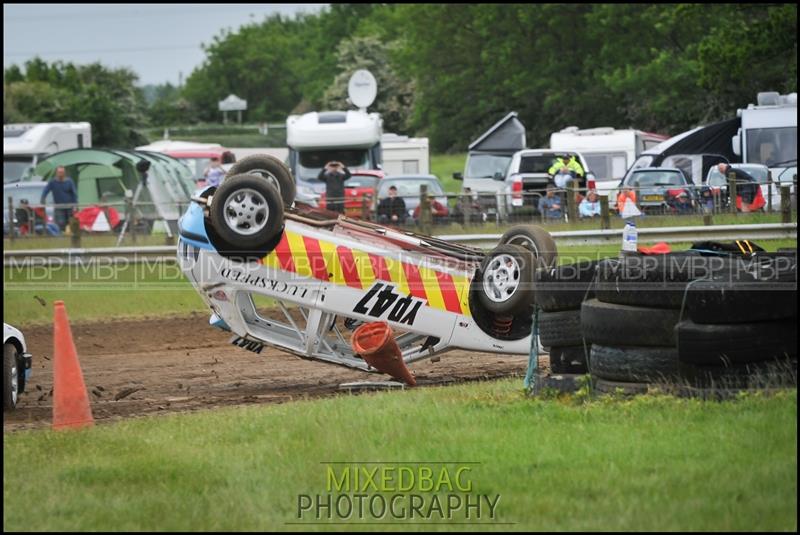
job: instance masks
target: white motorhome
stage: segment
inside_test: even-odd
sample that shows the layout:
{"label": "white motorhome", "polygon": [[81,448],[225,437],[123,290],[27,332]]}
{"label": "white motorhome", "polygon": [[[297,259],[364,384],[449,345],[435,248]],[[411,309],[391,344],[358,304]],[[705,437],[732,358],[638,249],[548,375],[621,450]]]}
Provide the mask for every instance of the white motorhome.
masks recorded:
{"label": "white motorhome", "polygon": [[[733,152],[741,158],[742,163],[766,165],[770,170],[774,181],[789,182],[796,173],[797,159],[797,92],[782,96],[776,92],[762,92],[757,94],[757,104],[749,104],[747,108],[737,110],[737,116],[741,118],[741,126],[736,135],[732,138]],[[795,169],[794,174],[789,170]]]}
{"label": "white motorhome", "polygon": [[556,151],[575,151],[582,155],[596,178],[596,188],[600,194],[606,194],[615,187],[625,175],[628,168],[640,154],[666,140],[668,136],[632,129],[619,130],[609,127],[603,127],[587,129],[580,129],[574,125],[550,135],[550,148]]}
{"label": "white motorhome", "polygon": [[411,138],[390,133],[386,133],[381,137],[382,163],[382,168],[386,175],[400,175],[415,174],[426,175],[430,173],[429,143],[428,138]]}
{"label": "white motorhome", "polygon": [[73,123],[4,124],[4,183],[17,182],[28,172],[36,166],[39,160],[50,154],[70,149],[91,147],[91,125],[87,122]]}
{"label": "white motorhome", "polygon": [[309,188],[319,195],[325,191],[325,184],[317,179],[319,173],[326,163],[333,160],[340,161],[352,170],[359,169],[380,169],[382,162],[381,151],[382,119],[378,113],[367,113],[361,110],[312,112],[301,115],[292,115],[287,118],[287,144],[289,149],[288,164],[300,189]]}

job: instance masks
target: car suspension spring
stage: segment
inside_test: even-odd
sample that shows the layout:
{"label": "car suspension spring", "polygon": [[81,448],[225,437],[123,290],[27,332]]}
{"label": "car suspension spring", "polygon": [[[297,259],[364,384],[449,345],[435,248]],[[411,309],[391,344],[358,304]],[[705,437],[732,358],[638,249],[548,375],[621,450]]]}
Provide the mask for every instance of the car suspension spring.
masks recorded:
{"label": "car suspension spring", "polygon": [[513,320],[513,316],[496,316],[493,320],[493,330],[495,335],[500,336],[506,335],[510,334],[512,327]]}

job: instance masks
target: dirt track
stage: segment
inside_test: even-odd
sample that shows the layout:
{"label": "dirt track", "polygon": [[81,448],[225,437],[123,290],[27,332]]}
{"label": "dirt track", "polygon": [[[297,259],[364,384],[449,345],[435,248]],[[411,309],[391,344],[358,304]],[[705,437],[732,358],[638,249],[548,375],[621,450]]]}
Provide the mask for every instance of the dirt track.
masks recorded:
{"label": "dirt track", "polygon": [[[390,378],[303,359],[266,347],[259,356],[229,344],[229,335],[209,326],[205,314],[187,317],[166,319],[121,320],[98,323],[72,324],[72,330],[95,418],[99,422],[156,413],[179,412],[235,405],[282,402],[334,394],[339,391],[339,383],[362,380],[382,381]],[[24,333],[33,357],[33,374],[15,412],[4,413],[4,430],[40,427],[50,425],[52,410],[52,326],[24,328]],[[439,362],[421,361],[410,366],[420,385],[524,375],[527,357],[453,351],[442,355]]]}

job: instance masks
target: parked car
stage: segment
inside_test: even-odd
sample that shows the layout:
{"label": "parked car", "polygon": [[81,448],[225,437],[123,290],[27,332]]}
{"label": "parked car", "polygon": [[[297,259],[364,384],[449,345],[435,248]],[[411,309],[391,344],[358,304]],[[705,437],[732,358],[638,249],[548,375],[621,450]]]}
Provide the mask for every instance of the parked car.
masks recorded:
{"label": "parked car", "polygon": [[4,323],[4,349],[3,372],[3,392],[4,410],[12,410],[16,408],[19,395],[24,392],[26,383],[29,379],[31,374],[32,357],[27,351],[27,346],[22,332],[8,324]]}
{"label": "parked car", "polygon": [[[345,183],[345,215],[354,218],[359,219],[363,217],[364,209],[364,198],[366,200],[369,215],[374,212],[376,205],[375,200],[377,185],[384,175],[382,171],[372,170],[357,170],[352,172],[351,176]],[[319,206],[326,209],[326,194],[322,193],[319,200]]]}
{"label": "parked car", "polygon": [[[769,195],[770,173],[769,168],[765,165],[757,164],[735,163],[730,166],[739,169],[743,171],[755,179],[759,185],[767,206],[769,202]],[[705,184],[710,187],[714,195],[723,202],[723,206],[728,204],[727,195],[728,178],[723,175],[716,166],[710,168],[705,180]],[[780,185],[777,179],[779,177],[774,177],[771,190],[772,204],[773,209],[779,209],[780,205]]]}
{"label": "parked car", "polygon": [[447,219],[449,215],[448,201],[438,177],[434,175],[395,175],[380,180],[377,197],[378,202],[388,196],[389,188],[394,185],[397,189],[397,195],[403,199],[409,218],[419,217],[417,209],[420,203],[420,185],[427,185],[428,193],[432,198],[431,202],[436,201],[440,206],[438,213],[434,213],[434,221],[442,221]]}
{"label": "parked car", "polygon": [[538,213],[538,204],[540,197],[544,195],[547,186],[553,183],[552,177],[548,172],[558,157],[571,156],[583,167],[584,176],[576,181],[579,188],[584,188],[588,185],[593,186],[594,179],[586,161],[580,153],[572,151],[556,151],[548,149],[525,149],[515,153],[503,179],[505,185],[501,191],[503,198],[498,204],[502,209],[502,215],[507,218],[526,213]]}
{"label": "parked car", "polygon": [[[619,189],[612,191],[609,200],[611,206],[616,208],[616,199],[620,189],[627,187],[632,188],[636,194],[637,205],[642,212],[661,213],[670,213],[684,211],[694,211],[697,205],[697,192],[695,186],[691,184],[684,173],[679,168],[640,168],[631,173],[621,182]],[[688,208],[681,208],[679,196],[684,193],[688,201]]]}

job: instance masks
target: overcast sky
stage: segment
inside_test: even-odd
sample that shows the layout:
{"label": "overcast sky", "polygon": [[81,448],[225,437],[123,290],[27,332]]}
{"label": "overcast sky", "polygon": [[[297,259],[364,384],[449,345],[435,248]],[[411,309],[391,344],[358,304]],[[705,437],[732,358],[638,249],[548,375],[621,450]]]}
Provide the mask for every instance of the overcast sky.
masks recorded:
{"label": "overcast sky", "polygon": [[4,68],[14,64],[22,65],[25,61],[38,55],[48,62],[62,60],[80,64],[98,61],[111,67],[129,67],[139,75],[140,84],[178,83],[181,72],[184,80],[205,58],[199,44],[208,43],[224,28],[235,29],[251,21],[259,22],[267,16],[277,13],[290,16],[300,12],[318,12],[325,4],[110,4],[103,5],[85,4],[4,4],[3,30]]}

